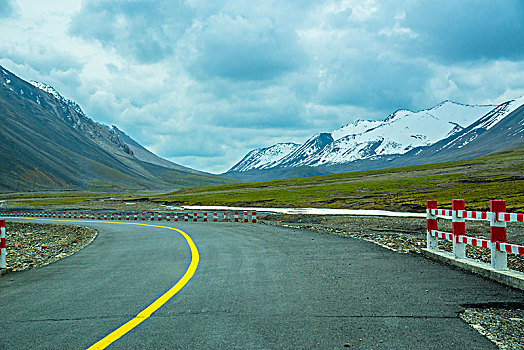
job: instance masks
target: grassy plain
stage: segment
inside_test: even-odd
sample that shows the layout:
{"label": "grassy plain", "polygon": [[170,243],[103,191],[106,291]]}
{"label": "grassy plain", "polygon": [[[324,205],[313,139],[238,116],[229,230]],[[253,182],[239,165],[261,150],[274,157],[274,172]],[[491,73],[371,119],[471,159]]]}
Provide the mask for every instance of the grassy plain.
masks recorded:
{"label": "grassy plain", "polygon": [[[30,207],[42,207],[66,205],[70,207],[95,208],[101,206],[119,206],[135,210],[155,208],[162,204],[167,205],[215,205],[271,207],[312,207],[366,209],[383,209],[401,211],[424,211],[426,199],[437,199],[441,208],[450,208],[452,199],[461,198],[466,200],[466,208],[472,210],[489,210],[489,199],[506,199],[508,211],[524,212],[524,148],[514,150],[469,160],[378,170],[353,172],[331,175],[273,181],[221,185],[187,188],[168,193],[150,192],[66,192],[31,194],[12,194],[0,195],[0,200],[6,200],[10,206]],[[127,202],[136,202],[136,206],[130,207]]]}
{"label": "grassy plain", "polygon": [[439,207],[451,207],[451,199],[458,198],[465,199],[467,210],[488,210],[490,199],[503,199],[507,201],[508,211],[524,212],[524,147],[516,150],[495,154],[470,160],[389,169],[366,171],[284,180],[189,188],[182,189],[175,192],[150,196],[132,196],[125,200],[147,200],[163,204],[176,205],[214,205],[274,207],[314,207],[424,211],[426,199],[436,199],[439,203]]}

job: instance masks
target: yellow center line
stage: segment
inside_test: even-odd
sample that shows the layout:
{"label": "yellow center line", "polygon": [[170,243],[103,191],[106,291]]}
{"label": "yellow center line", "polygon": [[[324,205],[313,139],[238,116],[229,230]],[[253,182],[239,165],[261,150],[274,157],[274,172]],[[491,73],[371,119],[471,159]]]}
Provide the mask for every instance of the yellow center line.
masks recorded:
{"label": "yellow center line", "polygon": [[190,248],[191,254],[191,261],[186,271],[179,281],[166,292],[154,301],[148,306],[140,312],[135,317],[128,321],[112,332],[88,348],[87,350],[104,349],[123,336],[135,327],[147,319],[182,289],[189,281],[195,273],[199,262],[199,254],[196,246],[188,234],[179,229],[165,226],[137,223],[126,222],[104,221],[76,220],[59,220],[32,218],[20,218],[23,219],[30,219],[46,221],[64,221],[106,223],[124,224],[145,226],[169,229],[176,231],[184,237]]}

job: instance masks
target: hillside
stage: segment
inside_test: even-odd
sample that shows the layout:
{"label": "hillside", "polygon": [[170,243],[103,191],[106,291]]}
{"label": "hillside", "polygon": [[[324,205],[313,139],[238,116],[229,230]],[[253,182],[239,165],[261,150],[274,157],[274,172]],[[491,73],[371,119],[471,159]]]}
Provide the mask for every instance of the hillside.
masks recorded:
{"label": "hillside", "polygon": [[232,183],[231,179],[168,168],[140,160],[134,154],[131,148],[113,131],[93,121],[84,114],[78,105],[62,98],[46,86],[26,82],[0,67],[0,124],[0,151],[3,170],[0,174],[0,191],[6,192],[12,191],[81,189],[94,190],[149,189],[165,189],[207,184]]}

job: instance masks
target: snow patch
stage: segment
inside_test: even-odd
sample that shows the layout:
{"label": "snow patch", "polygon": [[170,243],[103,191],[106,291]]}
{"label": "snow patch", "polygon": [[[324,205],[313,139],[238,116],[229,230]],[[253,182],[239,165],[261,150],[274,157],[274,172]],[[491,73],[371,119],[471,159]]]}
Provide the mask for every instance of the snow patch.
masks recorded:
{"label": "snow patch", "polygon": [[75,102],[69,99],[65,98],[56,90],[51,86],[44,83],[42,83],[34,81],[30,81],[30,85],[31,84],[36,87],[45,92],[50,94],[58,100],[64,103],[79,113],[83,115],[85,115],[85,114],[79,105]]}
{"label": "snow patch", "polygon": [[367,131],[372,129],[380,125],[383,121],[379,121],[363,120],[360,119],[351,124],[348,124],[331,132],[333,139],[337,140],[348,135],[353,135],[360,134]]}
{"label": "snow patch", "polygon": [[255,149],[250,152],[238,163],[234,167],[229,170],[232,171],[237,171],[241,172],[246,171],[253,169],[261,169],[265,168],[270,164],[277,162],[295,150],[300,146],[294,143],[279,143],[271,147]]}
{"label": "snow patch", "polygon": [[426,213],[396,212],[381,210],[362,210],[340,209],[312,208],[272,208],[250,207],[239,207],[217,206],[184,206],[183,209],[192,210],[216,210],[239,211],[251,211],[276,213],[291,214],[327,215],[345,215],[368,216],[377,216],[400,217],[417,217],[426,218]]}

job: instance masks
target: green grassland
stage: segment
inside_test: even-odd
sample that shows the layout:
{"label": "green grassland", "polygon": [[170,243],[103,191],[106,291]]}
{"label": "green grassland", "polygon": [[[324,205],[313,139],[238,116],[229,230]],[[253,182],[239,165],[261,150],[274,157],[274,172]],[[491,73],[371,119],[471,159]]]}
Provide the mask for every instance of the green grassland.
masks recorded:
{"label": "green grassland", "polygon": [[89,207],[98,202],[111,203],[131,202],[176,205],[213,205],[275,207],[311,207],[365,209],[383,209],[401,211],[424,211],[426,199],[437,199],[441,208],[450,208],[452,199],[461,198],[466,200],[466,208],[473,210],[488,210],[490,199],[506,199],[508,211],[524,212],[524,147],[518,149],[470,160],[378,170],[353,172],[331,175],[273,181],[217,185],[213,186],[185,188],[177,191],[164,194],[141,191],[113,192],[55,192],[0,195],[0,200],[7,200],[11,206],[36,206],[40,207],[66,205],[81,205]]}
{"label": "green grassland", "polygon": [[131,196],[124,200],[148,200],[164,204],[181,205],[214,205],[274,207],[312,207],[424,211],[426,200],[433,199],[439,201],[439,207],[450,207],[452,199],[465,199],[467,209],[476,210],[488,210],[490,199],[506,199],[509,211],[524,211],[524,148],[470,160],[380,170],[364,171],[314,177],[250,183],[187,188],[170,193],[152,196]]}

